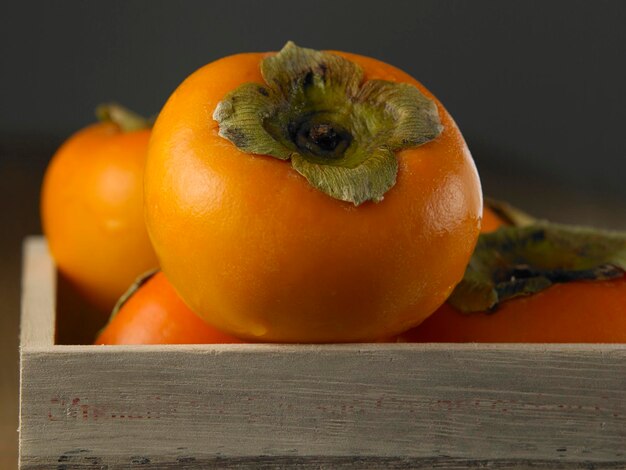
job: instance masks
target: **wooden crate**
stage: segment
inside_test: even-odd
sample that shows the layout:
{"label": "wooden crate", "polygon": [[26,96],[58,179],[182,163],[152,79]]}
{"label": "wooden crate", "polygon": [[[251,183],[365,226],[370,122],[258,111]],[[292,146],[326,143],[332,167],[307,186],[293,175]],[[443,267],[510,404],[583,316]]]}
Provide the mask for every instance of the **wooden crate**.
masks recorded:
{"label": "wooden crate", "polygon": [[55,344],[55,327],[62,324],[56,316],[70,300],[56,295],[56,273],[43,239],[34,236],[25,242],[21,353],[20,464],[22,469],[215,468],[483,468],[626,468],[626,345],[396,344],[302,345],[97,346]]}

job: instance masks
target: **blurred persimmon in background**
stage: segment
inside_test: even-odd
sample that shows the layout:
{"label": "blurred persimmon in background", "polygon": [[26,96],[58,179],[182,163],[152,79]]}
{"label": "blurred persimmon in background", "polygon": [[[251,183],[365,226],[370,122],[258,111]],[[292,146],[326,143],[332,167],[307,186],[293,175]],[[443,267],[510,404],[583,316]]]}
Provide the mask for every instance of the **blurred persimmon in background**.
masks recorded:
{"label": "blurred persimmon in background", "polygon": [[143,174],[150,132],[150,122],[118,105],[103,105],[97,109],[101,121],[77,132],[62,145],[53,157],[45,174],[41,196],[41,213],[43,229],[52,255],[60,271],[90,303],[103,312],[110,312],[116,301],[137,276],[146,271],[157,267],[158,263],[146,231],[143,213]]}

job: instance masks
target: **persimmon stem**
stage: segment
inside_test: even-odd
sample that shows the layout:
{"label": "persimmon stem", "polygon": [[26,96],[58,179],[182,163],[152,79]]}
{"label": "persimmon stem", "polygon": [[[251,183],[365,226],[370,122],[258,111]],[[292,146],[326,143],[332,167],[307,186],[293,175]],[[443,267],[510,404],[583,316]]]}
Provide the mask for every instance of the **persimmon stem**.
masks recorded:
{"label": "persimmon stem", "polygon": [[102,122],[112,122],[118,125],[123,132],[131,132],[150,128],[153,120],[145,118],[123,106],[116,103],[105,103],[97,106],[96,111],[97,118]]}
{"label": "persimmon stem", "polygon": [[332,158],[338,158],[342,157],[345,151],[350,144],[353,138],[350,132],[344,129],[340,126],[331,122],[316,122],[312,119],[300,123],[292,134],[291,139],[298,148],[306,154],[314,156]]}
{"label": "persimmon stem", "polygon": [[367,201],[380,202],[395,183],[398,169],[395,151],[424,144],[437,138],[443,130],[435,102],[424,95],[414,85],[382,80],[366,80],[362,68],[357,64],[336,54],[299,47],[289,41],[281,51],[262,60],[259,67],[265,84],[254,82],[244,83],[226,95],[216,106],[213,116],[219,126],[219,135],[230,141],[242,151],[291,161],[292,167],[314,187],[333,198],[359,205]]}

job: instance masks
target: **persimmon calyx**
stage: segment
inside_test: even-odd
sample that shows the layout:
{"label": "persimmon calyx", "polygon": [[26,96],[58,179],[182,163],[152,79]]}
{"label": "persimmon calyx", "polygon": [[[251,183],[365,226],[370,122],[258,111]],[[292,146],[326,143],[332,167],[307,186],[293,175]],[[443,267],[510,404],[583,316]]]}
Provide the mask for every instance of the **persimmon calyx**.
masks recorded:
{"label": "persimmon calyx", "polygon": [[535,294],[557,283],[585,280],[607,280],[624,276],[626,269],[626,233],[613,232],[541,222],[517,227],[502,227],[495,232],[481,234],[462,281],[457,285],[448,302],[462,312],[480,312],[496,310],[501,302],[517,297]]}
{"label": "persimmon calyx", "polygon": [[116,103],[105,103],[97,106],[95,116],[102,122],[112,122],[118,125],[123,132],[131,132],[151,128],[154,119],[145,118],[123,106]]}
{"label": "persimmon calyx", "polygon": [[114,317],[126,303],[135,293],[135,292],[145,284],[155,275],[161,270],[157,267],[156,269],[152,269],[138,276],[135,280],[122,295],[118,300],[113,308],[109,320],[110,322]]}
{"label": "persimmon calyx", "polygon": [[424,95],[413,85],[380,80],[364,80],[364,71],[356,64],[335,54],[297,47],[293,42],[288,42],[280,52],[261,61],[261,71],[265,84],[245,83],[226,95],[216,108],[213,117],[219,123],[219,134],[245,152],[270,156],[283,160],[291,160],[292,167],[306,178],[311,185],[332,197],[358,205],[369,200],[379,202],[396,181],[398,166],[395,151],[424,144],[436,138],[443,130],[435,103]]}

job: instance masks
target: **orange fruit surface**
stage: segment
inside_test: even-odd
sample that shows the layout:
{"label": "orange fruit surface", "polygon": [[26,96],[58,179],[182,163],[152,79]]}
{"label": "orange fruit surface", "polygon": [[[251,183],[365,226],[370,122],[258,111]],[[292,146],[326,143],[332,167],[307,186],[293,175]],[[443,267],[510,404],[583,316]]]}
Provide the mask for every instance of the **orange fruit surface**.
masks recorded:
{"label": "orange fruit surface", "polygon": [[488,233],[496,230],[500,227],[506,225],[504,221],[492,210],[488,207],[486,205],[483,209],[483,215],[480,229],[481,233]]}
{"label": "orange fruit surface", "polygon": [[[626,277],[614,280],[600,281],[582,281],[556,284],[543,291],[533,295],[504,301],[495,312],[461,313],[447,303],[443,305],[419,326],[399,336],[399,342],[493,342],[497,343],[512,342],[545,343],[597,343],[626,342]],[[485,206],[481,232],[490,232],[505,224],[492,210]]]}
{"label": "orange fruit surface", "polygon": [[554,285],[543,291],[533,295],[505,301],[495,312],[489,313],[480,312],[465,314],[459,312],[446,303],[420,325],[400,337],[400,342],[499,342],[558,343],[626,343],[626,277],[622,278],[608,281],[580,281]]}
{"label": "orange fruit surface", "polygon": [[114,345],[127,344],[189,344],[240,343],[240,340],[222,332],[204,322],[185,305],[162,272],[158,272],[137,290],[133,294],[122,306],[98,336],[94,344]]}
{"label": "orange fruit surface", "polygon": [[146,130],[123,132],[112,122],[93,124],[71,136],[54,155],[48,167],[44,178],[41,197],[41,212],[43,229],[52,255],[59,269],[89,301],[107,314],[120,296],[139,274],[157,266],[157,261],[145,228],[143,212],[143,173],[150,133]]}
{"label": "orange fruit surface", "polygon": [[246,82],[263,83],[259,66],[266,53],[236,54],[206,65],[187,78],[170,97],[154,125],[145,175],[146,222],[162,268],[184,301],[201,317],[223,330],[246,339],[279,342],[332,342],[371,341],[395,335],[417,324],[439,307],[462,277],[478,235],[482,211],[482,195],[477,171],[462,135],[450,115],[422,85],[407,74],[383,62],[357,55],[335,52],[361,65],[367,79],[381,79],[412,84],[436,102],[444,130],[436,139],[421,146],[397,152],[399,170],[396,183],[379,203],[367,202],[358,207],[329,197],[312,186],[286,162],[261,155],[246,154],[218,134],[218,124],[211,117],[218,103],[229,92]]}

